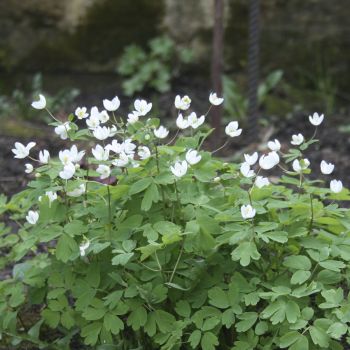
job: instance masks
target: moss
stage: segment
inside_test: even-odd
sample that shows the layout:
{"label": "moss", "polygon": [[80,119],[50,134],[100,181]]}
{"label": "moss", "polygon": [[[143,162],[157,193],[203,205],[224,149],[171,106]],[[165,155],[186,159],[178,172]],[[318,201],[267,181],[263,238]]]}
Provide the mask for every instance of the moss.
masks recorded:
{"label": "moss", "polygon": [[22,61],[19,65],[31,70],[49,71],[66,70],[102,70],[108,68],[108,64],[116,61],[123,51],[124,47],[132,43],[145,45],[147,41],[160,33],[160,25],[163,15],[164,8],[163,1],[155,0],[137,0],[133,1],[121,0],[96,1],[95,5],[91,6],[82,22],[76,29],[74,33],[60,32],[51,41],[46,40],[39,43]]}

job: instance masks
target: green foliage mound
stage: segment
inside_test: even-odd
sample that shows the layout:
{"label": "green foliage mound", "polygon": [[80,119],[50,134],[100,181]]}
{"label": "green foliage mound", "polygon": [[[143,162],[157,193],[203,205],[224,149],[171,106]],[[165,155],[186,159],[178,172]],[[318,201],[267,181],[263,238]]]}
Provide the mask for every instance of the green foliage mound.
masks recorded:
{"label": "green foliage mound", "polygon": [[[331,182],[331,188],[324,187],[324,181],[308,179],[309,163],[303,156],[316,140],[293,138],[295,145],[290,150],[280,149],[278,141],[269,143],[271,151],[256,163],[257,156],[247,156],[243,165],[223,162],[201,146],[211,131],[201,126],[194,116],[177,120],[183,128],[165,143],[168,130],[159,128],[160,119],[147,117],[152,106],[145,101],[135,100],[134,117],[127,122],[118,112],[118,98],[105,104],[109,113],[92,111],[85,128],[86,112],[70,115],[66,124],[54,123],[56,133],[86,150],[81,154],[73,147],[60,153],[59,158],[41,156],[35,164],[35,173],[25,190],[13,196],[8,202],[2,197],[0,211],[10,219],[1,225],[0,246],[2,250],[0,292],[0,338],[6,349],[22,349],[30,343],[41,349],[76,349],[80,348],[107,350],[113,349],[212,350],[287,349],[296,350],[319,349],[344,349],[349,340],[350,305],[349,301],[350,211],[338,206],[337,200],[350,200],[349,191],[341,187],[341,182]],[[34,159],[17,144],[17,157]],[[181,107],[184,115],[191,104],[187,97]],[[227,135],[238,136],[239,132],[226,128]],[[322,171],[328,174],[333,166],[327,165]],[[268,170],[271,164],[275,171],[272,178]],[[92,127],[96,115],[100,125]],[[43,96],[38,108],[43,108]],[[91,150],[97,141],[100,145]]]}

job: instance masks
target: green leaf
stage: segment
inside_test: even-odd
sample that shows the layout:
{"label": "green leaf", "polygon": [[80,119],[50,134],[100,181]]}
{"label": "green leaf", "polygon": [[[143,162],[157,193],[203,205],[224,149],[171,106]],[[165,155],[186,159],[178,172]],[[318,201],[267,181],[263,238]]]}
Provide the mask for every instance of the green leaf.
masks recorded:
{"label": "green leaf", "polygon": [[321,261],[320,260],[319,265],[328,270],[334,271],[336,272],[340,272],[340,270],[346,267],[345,263],[341,261],[331,260],[327,260],[325,261]]}
{"label": "green leaf", "polygon": [[338,307],[343,300],[344,297],[342,288],[338,288],[337,290],[333,289],[325,290],[321,292],[321,295],[325,298],[326,302],[322,303],[318,306],[322,309],[325,309]]}
{"label": "green leaf", "polygon": [[202,331],[206,331],[211,330],[216,327],[216,325],[220,323],[220,318],[213,316],[215,317],[210,317],[205,320],[204,321],[202,327],[201,326]]}
{"label": "green leaf", "polygon": [[348,330],[348,326],[340,322],[335,322],[328,328],[327,333],[328,334],[333,338],[336,339],[340,339]]}
{"label": "green leaf", "polygon": [[244,242],[239,244],[237,248],[231,253],[232,260],[237,261],[239,260],[241,265],[244,266],[248,266],[250,263],[251,259],[255,260],[259,260],[261,256],[257,249],[257,248],[254,242]]}
{"label": "green leaf", "polygon": [[230,328],[235,321],[235,314],[232,309],[228,309],[222,313],[222,317],[221,321],[222,323],[227,329]]}
{"label": "green leaf", "polygon": [[124,329],[124,324],[121,319],[117,316],[110,313],[107,313],[104,317],[104,327],[113,334],[116,335],[118,335],[120,331]]}
{"label": "green leaf", "polygon": [[308,350],[309,348],[309,342],[307,337],[303,335],[300,335],[297,341],[290,347],[289,346],[289,350]]}
{"label": "green leaf", "polygon": [[300,315],[300,310],[298,305],[296,302],[289,300],[286,305],[286,310],[285,308],[286,316],[286,317],[289,323],[295,323]]}
{"label": "green leaf", "polygon": [[79,248],[75,240],[68,235],[67,234],[63,234],[59,239],[57,243],[56,250],[56,255],[57,259],[66,262],[69,260],[71,260],[73,255],[78,255]]}
{"label": "green leaf", "polygon": [[138,330],[146,324],[147,320],[147,312],[145,308],[141,306],[139,306],[139,307],[132,311],[129,316],[127,320],[127,325],[132,327],[133,330],[136,331]]}
{"label": "green leaf", "polygon": [[191,311],[191,307],[187,300],[181,300],[176,303],[175,310],[177,313],[179,315],[186,318],[190,317]]}
{"label": "green leaf", "polygon": [[43,322],[44,322],[44,320],[40,320],[33,325],[27,332],[30,337],[34,339],[39,339],[40,330]]}
{"label": "green leaf", "polygon": [[263,235],[274,241],[278,242],[279,243],[286,243],[288,240],[288,233],[284,231],[273,231],[269,232],[265,232]]}
{"label": "green leaf", "polygon": [[61,318],[61,322],[64,327],[68,329],[71,329],[75,324],[75,320],[73,316],[74,315],[72,310],[70,310],[62,313]]}
{"label": "green leaf", "polygon": [[155,313],[155,319],[160,332],[165,333],[169,332],[173,330],[174,324],[176,321],[175,317],[169,313],[162,310],[156,310]]}
{"label": "green leaf", "polygon": [[255,334],[258,335],[262,335],[268,331],[268,323],[264,321],[259,321],[261,322],[258,322],[255,328]]}
{"label": "green leaf", "polygon": [[119,254],[113,257],[112,261],[112,265],[118,265],[125,266],[133,256],[135,254],[133,253],[122,253],[124,254]]}
{"label": "green leaf", "polygon": [[283,265],[292,269],[301,270],[310,270],[312,265],[310,260],[308,257],[301,255],[297,255],[293,256],[290,256],[286,257],[283,263]]}
{"label": "green leaf", "polygon": [[294,272],[291,279],[291,283],[294,284],[302,284],[311,276],[311,272],[309,271],[299,270],[295,272]]}
{"label": "green leaf", "polygon": [[88,230],[88,226],[81,221],[79,220],[73,220],[64,226],[64,231],[70,236],[81,235],[87,232]]}
{"label": "green leaf", "polygon": [[229,307],[230,305],[229,299],[227,293],[220,288],[218,287],[214,287],[208,291],[209,303],[214,306],[220,308],[224,309]]}
{"label": "green leaf", "polygon": [[146,177],[132,184],[129,190],[130,195],[133,195],[139,193],[143,191],[147,188],[153,183],[153,179],[150,177]]}
{"label": "green leaf", "polygon": [[81,335],[84,339],[84,343],[87,345],[92,345],[92,346],[96,344],[102,327],[102,323],[100,322],[94,322],[92,323],[91,323],[82,328]]}
{"label": "green leaf", "polygon": [[252,327],[255,323],[258,317],[258,314],[255,312],[246,312],[242,314],[237,316],[241,321],[240,321],[235,325],[237,332],[245,332]]}
{"label": "green leaf", "polygon": [[199,344],[201,339],[201,335],[202,335],[200,330],[196,330],[192,332],[188,340],[190,344],[193,349],[197,348],[197,347]]}
{"label": "green leaf", "polygon": [[313,326],[312,325],[309,329],[309,333],[314,344],[319,346],[322,347],[328,348],[329,342],[329,338],[326,332],[326,331],[319,327]]}
{"label": "green leaf", "polygon": [[201,341],[201,346],[202,350],[215,350],[216,346],[220,345],[219,344],[219,342],[217,338],[214,334],[210,332],[207,332],[203,334]]}
{"label": "green leaf", "polygon": [[106,312],[106,310],[102,308],[102,309],[91,307],[89,307],[85,309],[85,310],[82,314],[82,315],[86,320],[90,320],[94,321],[103,318]]}
{"label": "green leaf", "polygon": [[279,346],[282,348],[286,348],[290,346],[294,343],[299,339],[300,335],[301,334],[296,331],[292,331],[285,334],[280,338],[280,342]]}
{"label": "green leaf", "polygon": [[160,195],[156,184],[152,183],[147,189],[142,200],[141,205],[141,210],[146,211],[150,210],[153,202],[154,203],[155,203],[159,201],[160,197]]}

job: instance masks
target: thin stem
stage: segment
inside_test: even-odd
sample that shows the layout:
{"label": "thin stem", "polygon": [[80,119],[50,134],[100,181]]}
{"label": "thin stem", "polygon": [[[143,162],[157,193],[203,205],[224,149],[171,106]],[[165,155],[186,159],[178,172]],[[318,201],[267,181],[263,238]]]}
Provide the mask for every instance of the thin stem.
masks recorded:
{"label": "thin stem", "polygon": [[175,275],[175,273],[177,269],[179,263],[182,255],[183,254],[183,250],[184,242],[183,240],[182,242],[179,254],[178,253],[178,257],[177,259],[173,270],[171,276],[169,280],[169,283],[171,283]]}
{"label": "thin stem", "polygon": [[167,146],[173,142],[176,138],[180,130],[181,129],[177,129],[177,131],[175,135],[166,145]]}
{"label": "thin stem", "polygon": [[49,108],[45,108],[45,109],[48,113],[56,122],[61,123],[63,122],[59,120],[50,112],[51,111],[47,109]]}
{"label": "thin stem", "polygon": [[[108,227],[109,231],[109,235],[111,239],[111,224],[112,226],[111,220],[112,222],[111,215],[112,217],[111,210],[111,201],[110,188],[109,184],[107,185],[108,201],[108,211],[109,223]],[[110,179],[110,176],[108,179],[108,183],[109,183]]]}
{"label": "thin stem", "polygon": [[155,252],[155,256],[158,267],[163,279],[164,280],[165,280],[162,267],[159,260],[158,255],[156,250]]}
{"label": "thin stem", "polygon": [[309,226],[309,234],[311,234],[314,218],[313,202],[313,198],[311,192],[310,194],[310,202],[311,216]]}
{"label": "thin stem", "polygon": [[40,161],[28,155],[27,157],[33,161],[40,163],[42,163]]}
{"label": "thin stem", "polygon": [[226,147],[226,146],[229,142],[229,140],[226,140],[226,141],[222,146],[211,152],[211,154],[213,154],[219,151],[225,147]]}

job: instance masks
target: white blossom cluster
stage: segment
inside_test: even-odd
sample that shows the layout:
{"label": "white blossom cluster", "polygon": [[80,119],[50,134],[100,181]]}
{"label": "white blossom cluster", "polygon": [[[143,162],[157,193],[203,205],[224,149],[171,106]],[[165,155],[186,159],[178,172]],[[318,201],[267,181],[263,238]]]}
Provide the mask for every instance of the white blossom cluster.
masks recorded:
{"label": "white blossom cluster", "polygon": [[[94,168],[101,180],[109,181],[114,168],[125,169],[138,167],[140,163],[152,157],[157,157],[153,148],[149,148],[150,144],[155,145],[155,151],[162,140],[169,136],[169,131],[163,124],[156,127],[148,124],[148,119],[145,123],[148,132],[145,137],[149,144],[142,144],[131,136],[126,136],[125,128],[140,121],[142,117],[148,116],[152,109],[152,104],[139,98],[133,103],[134,110],[128,114],[124,125],[123,118],[118,125],[115,114],[120,106],[120,99],[116,96],[110,100],[104,98],[103,103],[104,109],[100,110],[94,105],[88,113],[87,107],[77,107],[74,114],[77,120],[86,124],[85,133],[97,143],[89,150],[79,150],[77,145],[73,144],[70,148],[59,151],[58,158],[60,164],[59,179],[66,183],[71,179],[81,179],[81,184],[73,190],[66,191],[66,195],[70,197],[80,197],[86,192],[86,181],[78,174],[80,166],[87,154],[91,157]],[[244,161],[240,166],[240,172],[243,177],[253,179],[253,186],[260,189],[271,184],[269,178],[261,175],[261,171],[268,171],[278,166],[284,170],[301,176],[309,168],[310,162],[307,158],[295,159],[292,163],[292,170],[283,169],[280,164],[282,154],[280,141],[276,139],[267,143],[267,152],[260,155],[256,152],[249,154],[244,154]],[[191,99],[187,96],[176,95],[174,104],[178,112],[176,123],[178,130],[175,136],[181,131],[188,129],[194,130],[200,128],[204,124],[208,113],[197,116],[196,112],[192,111],[185,115],[191,106]],[[34,164],[49,166],[54,161],[48,150],[39,150],[37,159],[30,156],[32,149],[36,146],[36,142],[30,142],[26,145],[16,142],[12,150],[15,158],[22,159],[29,158],[33,163],[25,163],[25,173],[30,174],[35,170]],[[182,159],[177,159],[173,164],[169,165],[169,170],[174,176],[175,180],[186,175],[189,169],[201,162],[202,156],[199,149],[187,149],[184,153]],[[39,95],[39,100],[33,102],[32,107],[36,109],[46,109],[57,123],[53,131],[63,140],[70,138],[70,132],[76,125],[71,120],[62,122],[56,119],[46,107],[46,100],[43,95]],[[237,121],[231,121],[225,128],[226,135],[232,138],[240,136],[242,132]],[[241,216],[245,219],[253,219],[256,214],[256,209],[251,204],[241,205]],[[292,136],[290,143],[296,147],[301,147],[306,141],[303,135],[299,133]],[[334,164],[322,160],[320,167],[321,172],[326,175],[330,175],[334,169]],[[39,212],[30,210],[26,217],[28,224],[35,225],[39,219]],[[341,181],[333,179],[330,183],[330,192],[337,193],[342,191],[343,186]],[[310,123],[317,127],[324,121],[324,116],[314,113],[309,119]],[[210,93],[209,100],[211,106],[217,106],[223,103],[224,99],[219,97],[214,93]],[[58,198],[58,193],[48,190],[45,194],[50,204]],[[83,257],[89,246],[89,241],[81,243],[80,253]],[[215,177],[212,182],[220,182],[220,177]],[[35,176],[40,176],[39,171]],[[42,197],[37,198],[41,201]]]}

